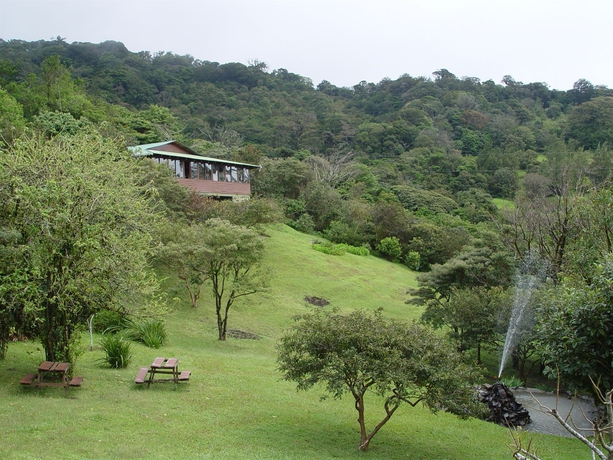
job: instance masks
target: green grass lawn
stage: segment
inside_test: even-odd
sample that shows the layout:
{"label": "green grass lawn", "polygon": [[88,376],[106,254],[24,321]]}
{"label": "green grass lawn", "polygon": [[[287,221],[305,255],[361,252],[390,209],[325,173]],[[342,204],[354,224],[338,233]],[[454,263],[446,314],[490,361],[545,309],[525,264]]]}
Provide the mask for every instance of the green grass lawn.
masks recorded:
{"label": "green grass lawn", "polygon": [[[297,393],[293,384],[281,380],[276,368],[275,342],[292,323],[292,317],[313,308],[304,301],[305,296],[323,297],[340,310],[383,308],[386,315],[409,320],[420,317],[421,308],[405,304],[407,287],[415,286],[415,274],[403,266],[372,257],[330,256],[311,249],[310,238],[282,225],[268,229],[269,262],[275,266],[275,279],[270,293],[243,298],[230,311],[229,328],[259,334],[260,340],[230,339],[224,343],[218,341],[213,306],[209,297],[203,297],[197,309],[192,308],[184,292],[167,284],[173,311],[166,321],[170,344],[156,351],[134,343],[134,359],[127,369],[116,370],[101,367],[98,361],[104,355],[97,344],[90,352],[88,336],[83,336],[83,350],[74,373],[85,378],[81,388],[70,388],[66,399],[61,388],[36,389],[18,385],[22,376],[35,370],[44,357],[38,342],[11,343],[6,360],[0,362],[0,440],[0,459],[154,459],[161,458],[204,459],[459,459],[494,460],[511,458],[511,439],[506,429],[478,420],[463,421],[444,413],[433,414],[421,407],[403,406],[375,437],[368,452],[358,452],[359,431],[352,399],[320,401],[321,390]],[[179,357],[180,369],[193,372],[190,381],[173,390],[173,384],[155,384],[149,388],[132,383],[139,367],[149,365],[156,356]],[[577,441],[542,435],[530,435],[543,459],[569,459],[589,458],[586,450]],[[366,409],[370,428],[383,415],[378,399],[372,396]]]}
{"label": "green grass lawn", "polygon": [[511,210],[515,208],[515,204],[514,201],[501,198],[493,198],[492,201],[500,210]]}

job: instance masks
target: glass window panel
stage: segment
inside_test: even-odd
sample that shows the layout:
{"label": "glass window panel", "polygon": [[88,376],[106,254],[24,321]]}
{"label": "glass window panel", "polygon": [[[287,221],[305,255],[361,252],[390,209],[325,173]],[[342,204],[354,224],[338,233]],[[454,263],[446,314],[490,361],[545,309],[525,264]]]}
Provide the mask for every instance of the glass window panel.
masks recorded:
{"label": "glass window panel", "polygon": [[198,179],[198,163],[194,162],[190,162],[189,174],[189,178],[192,179]]}
{"label": "glass window panel", "polygon": [[212,164],[212,173],[213,181],[219,181],[219,176],[218,165],[216,164]]}

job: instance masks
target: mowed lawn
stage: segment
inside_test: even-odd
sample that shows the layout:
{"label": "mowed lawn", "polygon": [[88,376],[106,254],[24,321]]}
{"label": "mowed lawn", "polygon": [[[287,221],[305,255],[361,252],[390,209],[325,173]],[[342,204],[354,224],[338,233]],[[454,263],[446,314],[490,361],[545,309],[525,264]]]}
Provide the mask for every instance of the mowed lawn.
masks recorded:
{"label": "mowed lawn", "polygon": [[[38,342],[11,343],[6,360],[0,362],[0,458],[5,459],[176,459],[429,459],[511,459],[511,437],[506,429],[478,420],[463,421],[444,413],[433,414],[421,407],[403,406],[375,437],[368,452],[357,452],[359,433],[352,398],[320,400],[322,388],[298,393],[292,383],[282,381],[276,367],[275,342],[292,323],[294,316],[312,309],[303,299],[307,296],[323,298],[341,310],[383,308],[386,315],[409,321],[420,317],[421,308],[405,304],[407,287],[415,286],[415,274],[405,267],[372,257],[326,255],[311,249],[311,238],[282,225],[267,229],[268,262],[276,267],[271,292],[240,299],[230,312],[229,328],[258,335],[259,340],[229,338],[226,342],[218,342],[212,298],[205,294],[196,309],[191,307],[185,293],[170,280],[165,281],[172,311],[166,321],[170,343],[157,351],[134,343],[132,364],[126,369],[117,370],[102,367],[98,362],[103,356],[95,336],[94,351],[89,351],[89,337],[83,334],[83,350],[74,373],[85,378],[81,388],[69,388],[67,399],[60,388],[35,389],[18,385],[21,376],[33,371],[45,357]],[[132,383],[140,366],[148,366],[156,356],[177,357],[182,370],[191,370],[192,378],[175,389],[171,383],[142,386]],[[543,459],[569,459],[591,458],[578,441],[542,435],[529,435]],[[371,428],[383,415],[379,399],[373,396],[368,400],[367,419]]]}

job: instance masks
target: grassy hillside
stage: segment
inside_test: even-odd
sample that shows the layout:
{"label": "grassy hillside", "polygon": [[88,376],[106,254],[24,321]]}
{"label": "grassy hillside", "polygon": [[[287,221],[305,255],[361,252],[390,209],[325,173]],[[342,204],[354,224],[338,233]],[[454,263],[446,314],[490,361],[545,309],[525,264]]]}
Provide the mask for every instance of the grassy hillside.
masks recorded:
{"label": "grassy hillside", "polygon": [[[310,249],[310,237],[280,225],[268,230],[269,261],[277,269],[271,293],[244,298],[231,311],[229,328],[260,335],[260,340],[230,339],[224,343],[217,342],[214,312],[210,297],[201,299],[199,308],[192,308],[183,292],[167,281],[174,312],[168,318],[169,345],[157,351],[135,344],[133,362],[127,369],[115,370],[101,367],[97,362],[103,355],[98,345],[91,353],[86,335],[76,373],[86,378],[81,388],[69,389],[67,399],[57,387],[38,391],[20,387],[19,378],[36,368],[45,357],[36,342],[11,343],[6,361],[0,362],[1,433],[0,458],[21,459],[45,458],[80,459],[118,458],[287,459],[367,458],[372,459],[508,459],[510,438],[506,429],[477,420],[463,421],[443,413],[434,415],[421,408],[402,407],[375,438],[368,453],[357,452],[359,432],[351,399],[319,401],[322,392],[296,393],[294,385],[280,380],[276,367],[275,342],[292,323],[292,317],[309,309],[304,296],[322,297],[341,310],[383,307],[387,315],[410,320],[419,317],[420,308],[404,304],[406,288],[415,284],[414,274],[404,267],[375,258],[350,255],[335,258]],[[139,367],[149,365],[156,356],[179,357],[181,369],[192,370],[192,379],[173,390],[172,384],[157,384],[148,389],[132,382]],[[541,435],[533,436],[543,458],[571,459],[586,458],[583,447],[576,441]],[[371,424],[381,415],[379,405],[367,406]]]}

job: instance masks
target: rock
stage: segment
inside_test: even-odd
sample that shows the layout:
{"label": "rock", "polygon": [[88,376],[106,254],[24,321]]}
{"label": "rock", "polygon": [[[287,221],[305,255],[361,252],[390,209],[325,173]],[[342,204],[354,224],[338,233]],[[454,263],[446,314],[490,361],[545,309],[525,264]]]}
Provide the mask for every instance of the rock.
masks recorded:
{"label": "rock", "polygon": [[514,427],[522,427],[532,422],[528,410],[522,406],[522,404],[517,402],[511,390],[502,382],[497,382],[492,385],[488,384],[484,384],[479,391],[479,397],[480,401],[488,405],[490,412],[486,420],[503,426]]}

